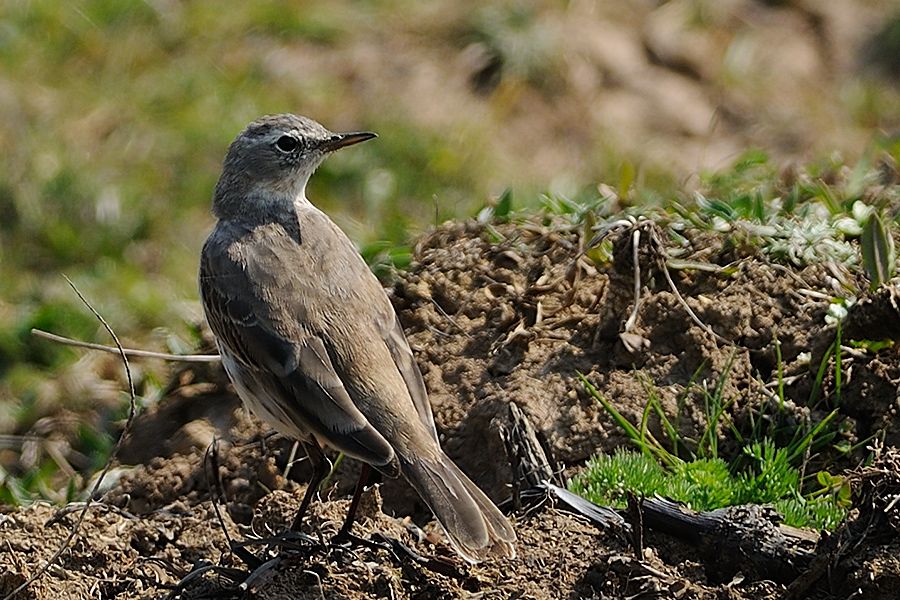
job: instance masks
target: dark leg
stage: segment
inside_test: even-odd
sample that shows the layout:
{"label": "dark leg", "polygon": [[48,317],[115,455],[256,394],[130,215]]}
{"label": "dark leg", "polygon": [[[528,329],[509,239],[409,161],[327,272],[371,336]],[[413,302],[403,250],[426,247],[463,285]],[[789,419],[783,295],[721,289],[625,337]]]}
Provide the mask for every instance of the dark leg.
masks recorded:
{"label": "dark leg", "polygon": [[300,506],[291,527],[291,531],[300,531],[303,518],[313,498],[317,492],[320,484],[328,472],[328,463],[325,458],[324,454],[316,441],[313,440],[309,442],[302,442],[304,448],[310,460],[313,470],[312,475]]}
{"label": "dark leg", "polygon": [[352,527],[357,509],[363,492],[371,474],[371,468],[369,464],[363,463],[359,478],[344,522],[341,528],[335,537],[335,541],[341,541],[351,538],[350,531]]}

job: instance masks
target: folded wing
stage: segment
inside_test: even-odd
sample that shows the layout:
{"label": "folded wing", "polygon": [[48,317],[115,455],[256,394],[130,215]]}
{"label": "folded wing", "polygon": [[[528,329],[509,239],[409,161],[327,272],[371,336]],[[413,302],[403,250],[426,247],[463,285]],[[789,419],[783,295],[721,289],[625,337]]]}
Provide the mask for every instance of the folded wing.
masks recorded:
{"label": "folded wing", "polygon": [[226,257],[209,256],[205,251],[201,260],[200,277],[201,295],[209,324],[220,342],[232,356],[238,368],[252,384],[244,386],[249,393],[257,394],[261,402],[277,402],[278,406],[268,412],[288,416],[300,430],[307,431],[340,451],[378,467],[389,475],[397,475],[399,467],[392,447],[357,408],[336,372],[324,341],[316,332],[302,326],[292,329],[289,336],[279,331],[269,313],[270,306],[253,295],[253,288],[239,264]]}

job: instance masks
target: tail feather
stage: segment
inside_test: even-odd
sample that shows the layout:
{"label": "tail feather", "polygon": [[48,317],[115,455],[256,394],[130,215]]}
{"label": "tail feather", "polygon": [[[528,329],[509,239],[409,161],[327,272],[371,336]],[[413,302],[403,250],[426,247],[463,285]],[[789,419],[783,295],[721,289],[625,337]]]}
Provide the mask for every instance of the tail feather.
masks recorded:
{"label": "tail feather", "polygon": [[441,525],[455,550],[469,562],[477,563],[491,556],[514,558],[516,536],[508,520],[482,491],[442,452],[436,461],[417,458],[407,460],[401,459],[403,475],[429,507]]}

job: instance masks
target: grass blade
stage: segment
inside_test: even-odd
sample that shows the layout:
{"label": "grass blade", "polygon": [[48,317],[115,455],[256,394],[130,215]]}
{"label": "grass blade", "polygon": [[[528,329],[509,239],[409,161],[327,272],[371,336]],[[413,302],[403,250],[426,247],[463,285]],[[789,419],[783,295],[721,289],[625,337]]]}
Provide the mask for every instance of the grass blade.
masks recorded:
{"label": "grass blade", "polygon": [[864,226],[860,241],[864,268],[870,280],[870,286],[873,290],[891,279],[895,271],[896,260],[893,239],[881,218],[879,212],[875,211],[869,217]]}

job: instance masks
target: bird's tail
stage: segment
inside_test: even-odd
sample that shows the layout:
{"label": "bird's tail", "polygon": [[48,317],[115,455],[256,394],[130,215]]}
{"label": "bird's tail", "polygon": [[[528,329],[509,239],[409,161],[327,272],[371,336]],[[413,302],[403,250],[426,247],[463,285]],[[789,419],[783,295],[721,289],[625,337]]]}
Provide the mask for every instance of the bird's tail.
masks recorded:
{"label": "bird's tail", "polygon": [[513,527],[492,501],[441,451],[436,461],[415,457],[408,460],[401,459],[403,474],[434,514],[456,551],[469,562],[477,563],[491,556],[515,558],[515,537]]}

